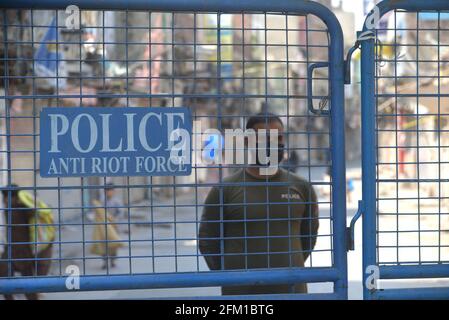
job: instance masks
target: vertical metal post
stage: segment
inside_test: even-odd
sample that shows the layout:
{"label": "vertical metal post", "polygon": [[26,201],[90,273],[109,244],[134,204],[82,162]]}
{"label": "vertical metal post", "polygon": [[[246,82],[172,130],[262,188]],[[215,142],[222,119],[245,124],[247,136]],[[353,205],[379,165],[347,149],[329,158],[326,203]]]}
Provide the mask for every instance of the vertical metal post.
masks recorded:
{"label": "vertical metal post", "polygon": [[11,101],[9,97],[5,98],[10,95],[9,88],[9,65],[8,42],[8,16],[6,10],[2,11],[4,25],[3,28],[4,50],[5,63],[4,78],[5,109],[6,138],[7,160],[7,177],[8,197],[6,223],[6,243],[5,250],[8,250],[7,254],[8,264],[8,276],[13,276],[12,246],[12,194],[13,190],[11,190],[12,184],[11,161],[11,112],[10,114]]}
{"label": "vertical metal post", "polygon": [[361,67],[362,79],[361,85],[362,105],[362,196],[364,205],[363,222],[363,293],[364,299],[370,299],[371,293],[366,286],[366,282],[368,275],[366,273],[367,267],[376,264],[376,257],[375,253],[376,243],[376,154],[375,107],[375,52],[374,54],[375,42],[374,38],[362,42],[362,63]]}
{"label": "vertical metal post", "polygon": [[343,58],[343,50],[339,40],[331,44],[337,48],[330,50],[330,69],[329,67],[331,86],[332,90],[331,95],[331,138],[332,160],[332,185],[333,221],[334,230],[333,234],[334,246],[334,256],[335,266],[339,271],[340,276],[339,280],[335,282],[335,291],[341,299],[347,299],[347,290],[348,286],[347,279],[346,235],[346,186],[345,143],[344,88],[344,64],[341,62]]}

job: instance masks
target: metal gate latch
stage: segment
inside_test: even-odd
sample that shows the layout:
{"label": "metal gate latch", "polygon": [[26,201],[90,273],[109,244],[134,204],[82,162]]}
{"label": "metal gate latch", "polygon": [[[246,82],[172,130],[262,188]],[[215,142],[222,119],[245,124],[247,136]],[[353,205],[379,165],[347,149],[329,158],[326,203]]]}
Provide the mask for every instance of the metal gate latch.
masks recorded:
{"label": "metal gate latch", "polygon": [[358,204],[358,209],[356,213],[352,219],[349,227],[346,228],[346,233],[347,251],[351,251],[355,250],[354,239],[355,238],[354,233],[355,225],[358,219],[359,219],[363,212],[363,201],[359,199]]}

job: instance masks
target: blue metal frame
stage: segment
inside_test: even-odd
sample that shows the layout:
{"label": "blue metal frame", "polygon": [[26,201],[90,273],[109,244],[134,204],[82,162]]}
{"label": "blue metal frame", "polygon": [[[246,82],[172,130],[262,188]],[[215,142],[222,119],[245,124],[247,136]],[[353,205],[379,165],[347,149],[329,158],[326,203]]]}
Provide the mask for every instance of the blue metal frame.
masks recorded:
{"label": "blue metal frame", "polygon": [[[80,280],[81,290],[141,289],[148,288],[204,286],[234,284],[255,284],[281,282],[290,283],[296,281],[319,282],[334,282],[334,294],[319,294],[307,296],[326,299],[330,298],[347,299],[346,218],[345,146],[344,124],[344,53],[342,29],[335,15],[326,7],[313,1],[281,0],[274,2],[251,0],[234,1],[230,0],[191,1],[175,0],[157,0],[153,1],[141,0],[126,1],[118,0],[102,1],[80,0],[44,0],[40,1],[26,0],[8,1],[2,0],[0,4],[1,8],[14,9],[64,9],[70,5],[76,5],[82,10],[144,10],[178,12],[218,12],[223,13],[248,12],[275,12],[297,14],[310,14],[319,17],[326,24],[330,37],[329,60],[329,73],[331,104],[331,112],[332,183],[333,249],[333,268],[307,268],[283,270],[240,272],[224,272],[161,274],[115,276],[82,276]],[[0,279],[0,292],[4,293],[68,291],[65,286],[66,277],[45,277],[41,278],[24,278]],[[294,295],[289,298],[305,298],[300,295]]]}
{"label": "blue metal frame", "polygon": [[[242,272],[238,271],[222,272],[204,272],[197,274],[188,273],[166,274],[139,274],[130,276],[126,275],[90,276],[80,276],[80,287],[82,291],[110,290],[139,289],[177,288],[198,287],[202,287],[226,285],[259,284],[263,285],[296,282],[308,282],[331,281],[337,281],[340,277],[339,272],[334,268],[306,268],[299,271],[290,269],[286,270],[279,270]],[[2,293],[54,292],[67,291],[65,283],[65,278],[59,277],[47,277],[43,278],[19,278],[11,280],[0,280]]]}
{"label": "blue metal frame", "polygon": [[[377,155],[376,136],[376,124],[375,55],[375,37],[369,37],[361,43],[361,67],[362,113],[362,166],[363,214],[363,289],[364,299],[437,299],[442,298],[449,299],[449,289],[445,288],[421,289],[417,288],[409,289],[393,289],[377,291],[367,289],[365,284],[367,279],[370,275],[364,272],[370,266],[377,266],[376,244],[377,238],[377,224],[376,217],[377,213],[376,202],[376,159]],[[419,278],[428,278],[449,277],[449,268],[445,265],[412,265],[402,266],[379,266],[380,279]],[[397,10],[402,10],[414,12],[425,10],[449,10],[449,2],[445,0],[422,1],[418,0],[386,0],[378,4],[380,18],[390,11]],[[369,32],[365,24],[363,33]]]}

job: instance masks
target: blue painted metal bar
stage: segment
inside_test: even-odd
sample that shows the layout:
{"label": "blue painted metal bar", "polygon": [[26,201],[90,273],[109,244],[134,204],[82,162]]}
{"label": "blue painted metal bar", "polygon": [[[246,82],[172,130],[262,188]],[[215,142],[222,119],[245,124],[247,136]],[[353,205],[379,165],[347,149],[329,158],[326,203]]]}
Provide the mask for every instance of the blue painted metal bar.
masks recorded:
{"label": "blue painted metal bar", "polygon": [[449,277],[449,269],[448,265],[439,264],[437,265],[421,265],[417,266],[413,265],[384,266],[380,266],[380,279],[396,279],[419,278],[436,278]]}
{"label": "blue painted metal bar", "polygon": [[[139,289],[174,288],[191,287],[198,287],[253,284],[263,285],[284,283],[317,282],[334,282],[340,280],[340,271],[333,268],[300,268],[302,269],[258,271],[240,271],[192,273],[162,274],[109,275],[107,276],[80,276],[80,291]],[[0,292],[8,294],[16,293],[35,292],[62,292],[67,291],[66,284],[67,277],[45,277],[43,278],[28,278],[0,279]]]}
{"label": "blue painted metal bar", "polygon": [[331,99],[330,103],[331,123],[331,133],[332,163],[331,171],[332,173],[332,207],[333,223],[334,265],[339,271],[339,280],[335,281],[334,288],[335,292],[343,299],[347,299],[348,295],[347,264],[346,227],[346,166],[345,129],[342,123],[345,123],[345,104],[344,89],[345,77],[344,48],[343,33],[340,24],[331,17],[326,17],[327,15],[317,14],[326,24],[329,30],[331,42],[329,50],[329,63],[330,93]]}
{"label": "blue painted metal bar", "polygon": [[376,167],[376,147],[375,124],[375,85],[374,81],[375,77],[374,64],[374,40],[370,39],[362,42],[362,63],[361,67],[362,77],[361,89],[362,97],[362,189],[362,195],[364,206],[364,214],[362,215],[363,235],[363,291],[364,299],[370,299],[370,292],[365,285],[368,274],[365,273],[368,267],[376,264]]}
{"label": "blue painted metal bar", "polygon": [[[234,1],[228,0],[190,1],[175,0],[167,1],[160,0],[154,1],[139,0],[127,1],[116,0],[104,1],[76,0],[45,0],[37,2],[32,0],[20,0],[12,2],[5,0],[1,0],[0,5],[5,8],[28,9],[64,9],[70,5],[75,5],[84,10],[145,10],[175,12],[189,11],[196,12],[216,12],[239,13],[242,11],[249,12],[278,12],[306,14],[313,14],[323,19],[328,26],[330,33],[337,33],[341,30],[340,25],[334,14],[326,7],[314,1],[305,1],[283,0],[272,2],[263,2],[251,0]],[[332,27],[338,28],[334,31]]]}
{"label": "blue painted metal bar", "polygon": [[414,288],[410,289],[395,289],[381,290],[373,292],[373,298],[381,300],[449,300],[449,288]]}
{"label": "blue painted metal bar", "polygon": [[434,0],[430,1],[414,0],[386,0],[381,2],[377,6],[380,11],[380,17],[393,10],[403,10],[410,11],[415,12],[413,11],[434,10],[449,10],[449,5],[448,1],[444,0]]}

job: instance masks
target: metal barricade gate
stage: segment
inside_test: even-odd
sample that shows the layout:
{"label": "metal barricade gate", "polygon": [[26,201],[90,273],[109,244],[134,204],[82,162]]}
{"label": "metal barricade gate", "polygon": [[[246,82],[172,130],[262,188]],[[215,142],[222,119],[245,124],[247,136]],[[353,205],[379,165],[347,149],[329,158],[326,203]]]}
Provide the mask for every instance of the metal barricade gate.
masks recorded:
{"label": "metal barricade gate", "polygon": [[[415,283],[430,278],[440,279],[449,277],[447,192],[446,141],[447,92],[445,72],[447,61],[445,54],[449,3],[443,0],[426,1],[406,0],[402,1],[383,1],[377,5],[377,9],[367,20],[361,45],[362,55],[362,123],[363,221],[363,245],[364,299],[448,299],[449,287],[431,287]],[[398,284],[399,279],[415,280],[410,285]],[[380,24],[381,19],[390,19],[390,23]],[[396,284],[388,285],[396,278]],[[375,279],[384,281],[380,289],[380,282]]]}
{"label": "metal barricade gate", "polygon": [[[235,1],[145,1],[141,0],[100,2],[87,0],[69,1],[17,1],[2,1],[4,107],[2,137],[5,142],[3,173],[9,194],[16,190],[10,185],[20,180],[20,188],[48,202],[55,215],[56,236],[51,257],[31,259],[32,268],[37,271],[37,261],[48,259],[53,264],[51,274],[15,277],[10,270],[22,260],[9,254],[0,261],[8,268],[8,276],[0,279],[0,293],[67,292],[68,267],[75,264],[80,269],[79,290],[83,291],[283,284],[325,282],[334,284],[326,293],[267,295],[258,297],[277,299],[347,299],[346,222],[344,120],[344,67],[342,30],[334,14],[322,5],[308,1],[283,0],[270,3],[253,0]],[[109,229],[105,219],[88,218],[89,212],[108,207],[105,203],[99,208],[91,204],[95,193],[103,193],[109,182],[106,178],[95,180],[87,178],[44,180],[38,174],[38,111],[45,106],[155,106],[175,107],[205,105],[206,113],[195,109],[194,116],[200,120],[216,122],[218,129],[229,128],[248,118],[254,110],[248,107],[249,103],[268,106],[287,121],[287,136],[296,134],[301,144],[287,140],[286,150],[298,150],[304,157],[300,171],[313,186],[327,189],[327,196],[319,200],[321,214],[317,249],[311,251],[307,267],[255,269],[207,271],[197,247],[199,218],[203,207],[203,191],[215,186],[222,189],[228,185],[223,179],[223,169],[234,169],[229,166],[195,166],[190,181],[177,178],[139,180],[128,177],[113,182],[126,199],[127,205],[110,205],[111,209],[123,209],[126,219],[115,224],[128,230],[121,240],[125,246],[115,257],[122,271],[116,272],[109,265],[107,252],[104,270],[98,271],[99,258],[89,254],[92,229],[99,225]],[[63,37],[57,30],[67,28],[61,18],[67,8],[70,15],[79,8],[70,25],[79,22],[85,33],[65,29]],[[324,83],[318,96],[312,88],[313,73],[328,67],[328,73],[316,78]],[[5,246],[11,246],[12,208],[9,202],[4,226],[8,231]],[[42,46],[54,56],[44,58],[24,53]],[[55,75],[38,74],[38,63],[52,69],[51,61],[56,62]],[[330,172],[331,179],[327,182],[314,178],[317,170]],[[270,27],[270,19],[276,19],[283,27]],[[65,62],[68,71],[59,70],[59,62]],[[235,80],[241,89],[235,90],[231,82]],[[250,91],[254,88],[266,87],[262,92]],[[224,105],[229,99],[234,112]],[[46,79],[51,91],[40,83]],[[246,182],[237,186],[246,188],[252,186]],[[240,37],[229,36],[229,32],[240,33]],[[19,139],[28,139],[27,143],[19,143]],[[212,87],[201,92],[201,86]],[[314,108],[320,99],[320,110]],[[21,101],[22,109],[14,107]],[[268,188],[271,183],[260,181]],[[295,123],[294,130],[288,122]]]}
{"label": "metal barricade gate", "polygon": [[[73,264],[81,266],[79,290],[83,291],[257,285],[331,282],[333,286],[328,292],[301,294],[264,295],[258,298],[287,299],[347,299],[347,246],[346,211],[344,125],[344,89],[345,78],[342,31],[336,16],[318,3],[286,0],[271,4],[250,0],[235,3],[230,1],[189,1],[131,1],[125,4],[117,0],[102,4],[86,1],[19,1],[2,3],[4,107],[2,111],[2,185],[26,180],[20,188],[41,198],[56,197],[50,208],[57,213],[55,252],[49,259],[53,265],[51,275],[16,277],[11,274],[0,279],[0,293],[68,292],[66,266]],[[115,224],[127,228],[126,250],[115,257],[128,265],[128,270],[114,273],[107,263],[105,272],[96,271],[94,264],[100,258],[89,255],[90,231],[97,224],[86,218],[88,211],[97,209],[90,199],[106,187],[108,179],[59,179],[47,181],[37,178],[38,130],[36,123],[41,106],[60,106],[69,100],[80,106],[143,105],[172,107],[206,105],[206,112],[195,109],[194,118],[209,123],[214,119],[219,130],[241,125],[256,109],[252,105],[274,106],[274,111],[287,120],[287,136],[296,136],[297,140],[287,141],[287,150],[306,154],[306,164],[297,168],[313,186],[330,190],[318,202],[321,211],[329,211],[329,216],[321,216],[317,248],[311,252],[307,267],[249,269],[206,271],[197,245],[200,210],[205,207],[203,190],[216,186],[221,190],[228,186],[222,171],[236,168],[224,165],[194,165],[194,180],[148,178],[143,181],[127,177],[114,185],[126,194],[127,204],[121,206],[127,213],[126,221]],[[362,87],[362,174],[363,197],[357,216],[363,215],[363,287],[365,299],[426,298],[449,298],[449,288],[417,288],[416,283],[404,288],[388,288],[388,280],[448,278],[447,199],[446,157],[447,153],[447,103],[444,46],[448,26],[449,6],[445,0],[421,1],[415,0],[387,1],[377,5],[360,35]],[[14,47],[22,53],[43,44],[37,30],[51,28],[51,24],[40,21],[39,11],[49,11],[56,30],[64,25],[57,17],[70,5],[76,5],[81,11],[76,18],[89,32],[87,36],[69,30],[65,39],[53,38],[56,49],[78,52],[71,57],[45,59],[78,63],[78,75],[57,74],[52,76],[35,75],[36,57],[14,56]],[[329,182],[316,179],[316,172],[327,167],[332,177]],[[100,45],[101,57],[81,58],[94,45]],[[41,90],[39,82],[46,78],[54,80],[53,92]],[[31,114],[17,112],[12,105],[19,99]],[[6,208],[7,218],[0,226],[11,230],[11,211]],[[70,92],[64,91],[62,83],[79,79]],[[108,57],[108,65],[115,62],[114,71],[107,71],[105,51],[117,52]],[[1,257],[0,263],[21,263],[20,258]],[[319,94],[315,94],[312,80],[324,82]],[[383,29],[377,24],[389,15],[390,25]],[[21,155],[31,154],[30,161],[18,165]],[[69,228],[78,229],[78,237],[66,236]],[[22,132],[17,129],[22,121],[32,132]],[[27,60],[32,62],[32,72],[22,69]],[[139,203],[137,191],[149,193]],[[28,38],[10,36],[28,31]],[[78,245],[78,253],[67,254],[68,250]],[[244,182],[239,184],[244,190],[254,185]],[[82,211],[78,219],[69,214],[74,211]],[[149,227],[145,234],[133,227]],[[30,20],[12,20],[26,14]],[[29,144],[17,143],[23,138],[32,140]],[[313,76],[327,67],[328,74]],[[185,189],[187,201],[178,192]],[[159,198],[162,193],[170,193],[168,198]],[[123,24],[109,24],[114,18]],[[263,86],[263,93],[253,89]],[[134,211],[144,215],[137,219]],[[325,253],[326,259],[315,258]],[[288,85],[278,86],[284,79]],[[250,298],[244,295],[230,298]],[[271,183],[260,182],[268,188]],[[18,9],[23,13],[10,14]],[[87,68],[92,75],[84,75]]]}

